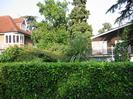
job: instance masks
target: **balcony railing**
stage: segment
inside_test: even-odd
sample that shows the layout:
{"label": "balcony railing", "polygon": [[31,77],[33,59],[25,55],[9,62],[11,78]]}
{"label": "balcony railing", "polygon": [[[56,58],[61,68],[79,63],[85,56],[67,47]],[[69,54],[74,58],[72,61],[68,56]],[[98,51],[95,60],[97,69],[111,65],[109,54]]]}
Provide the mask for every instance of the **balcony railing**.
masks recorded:
{"label": "balcony railing", "polygon": [[111,55],[112,53],[112,49],[113,48],[109,47],[106,49],[98,49],[100,50],[96,49],[97,50],[93,49],[93,55]]}

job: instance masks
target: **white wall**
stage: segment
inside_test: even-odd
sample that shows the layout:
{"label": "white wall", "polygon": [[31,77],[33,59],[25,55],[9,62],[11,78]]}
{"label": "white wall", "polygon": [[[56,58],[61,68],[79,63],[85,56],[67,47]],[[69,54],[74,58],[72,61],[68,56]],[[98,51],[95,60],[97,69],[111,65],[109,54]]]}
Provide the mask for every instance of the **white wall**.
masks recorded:
{"label": "white wall", "polygon": [[92,41],[92,53],[93,55],[100,54],[107,54],[107,41]]}

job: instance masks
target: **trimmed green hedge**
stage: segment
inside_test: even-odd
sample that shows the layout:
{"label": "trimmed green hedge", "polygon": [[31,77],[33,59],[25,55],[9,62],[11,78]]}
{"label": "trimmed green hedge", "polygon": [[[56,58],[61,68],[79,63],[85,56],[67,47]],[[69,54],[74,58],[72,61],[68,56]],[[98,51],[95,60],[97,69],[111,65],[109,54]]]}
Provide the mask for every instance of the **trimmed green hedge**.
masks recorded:
{"label": "trimmed green hedge", "polygon": [[0,99],[133,99],[133,94],[132,96],[133,88],[133,63],[103,63],[105,62],[99,63],[92,62],[72,63],[49,63],[31,62],[27,63],[23,62],[24,63],[14,63],[0,64],[1,65],[0,74]]}

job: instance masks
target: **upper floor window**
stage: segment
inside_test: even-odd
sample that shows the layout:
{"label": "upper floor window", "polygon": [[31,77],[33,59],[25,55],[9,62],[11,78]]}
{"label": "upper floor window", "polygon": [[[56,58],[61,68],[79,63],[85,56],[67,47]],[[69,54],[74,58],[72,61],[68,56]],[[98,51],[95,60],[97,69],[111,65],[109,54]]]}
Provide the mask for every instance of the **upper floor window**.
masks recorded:
{"label": "upper floor window", "polygon": [[6,43],[8,43],[8,35],[6,35]]}
{"label": "upper floor window", "polygon": [[22,30],[26,30],[26,28],[25,24],[21,24],[21,28]]}
{"label": "upper floor window", "polygon": [[15,43],[16,42],[15,35],[13,35],[13,43]]}
{"label": "upper floor window", "polygon": [[21,34],[20,39],[20,43],[24,43],[24,38]]}
{"label": "upper floor window", "polygon": [[16,43],[19,43],[19,36],[17,34],[16,39]]}
{"label": "upper floor window", "polygon": [[20,44],[24,43],[24,35],[22,34],[6,34],[5,37],[5,43],[22,43]]}
{"label": "upper floor window", "polygon": [[9,35],[9,43],[11,43],[11,35]]}

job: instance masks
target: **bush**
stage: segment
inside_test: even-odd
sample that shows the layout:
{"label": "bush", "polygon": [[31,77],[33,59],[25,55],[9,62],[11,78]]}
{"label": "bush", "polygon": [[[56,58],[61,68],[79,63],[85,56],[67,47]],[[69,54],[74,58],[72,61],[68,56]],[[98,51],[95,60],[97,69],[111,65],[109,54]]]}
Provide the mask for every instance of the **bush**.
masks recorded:
{"label": "bush", "polygon": [[[133,97],[132,93],[133,89],[133,75],[133,64],[131,63],[97,63],[93,62],[93,63],[88,62],[76,63],[52,63],[32,62],[25,62],[21,63],[16,63],[0,64],[3,65],[1,69],[1,76],[3,79],[1,85],[3,86],[2,88],[2,92],[6,94],[4,94],[0,93],[0,96],[6,97],[8,99],[45,99],[43,98],[50,99],[132,99]],[[5,99],[5,98],[1,98],[1,99]]]}
{"label": "bush", "polygon": [[115,48],[114,51],[114,55],[115,61],[120,61],[118,62],[123,61],[129,61],[130,58],[129,57],[128,49],[129,45],[127,42],[121,42],[123,43],[118,43]]}
{"label": "bush", "polygon": [[25,48],[27,47],[21,48],[17,46],[13,46],[8,48],[0,55],[0,62],[9,62],[22,61],[20,62],[25,61],[29,61],[38,60],[48,62],[56,62],[58,59],[59,58],[55,55],[51,53],[45,51],[39,50],[41,49],[31,48]]}
{"label": "bush", "polygon": [[31,48],[25,48],[24,51],[25,52],[14,61],[22,61],[20,62],[25,61],[31,61],[38,60],[46,62],[56,62],[58,60],[56,56],[56,55],[53,54],[39,49],[33,48],[35,49]]}
{"label": "bush", "polygon": [[23,49],[18,47],[19,46],[12,46],[8,48],[1,54],[3,55],[0,55],[0,62],[8,62],[15,61],[19,55],[20,56],[21,56],[24,50]]}
{"label": "bush", "polygon": [[75,39],[74,37],[71,41],[70,39],[69,46],[69,47],[66,52],[67,59],[72,62],[75,61],[85,61],[90,59],[91,48],[90,45],[91,45],[89,39],[88,41],[88,36],[84,34],[85,35],[81,34],[79,34],[75,36]]}

